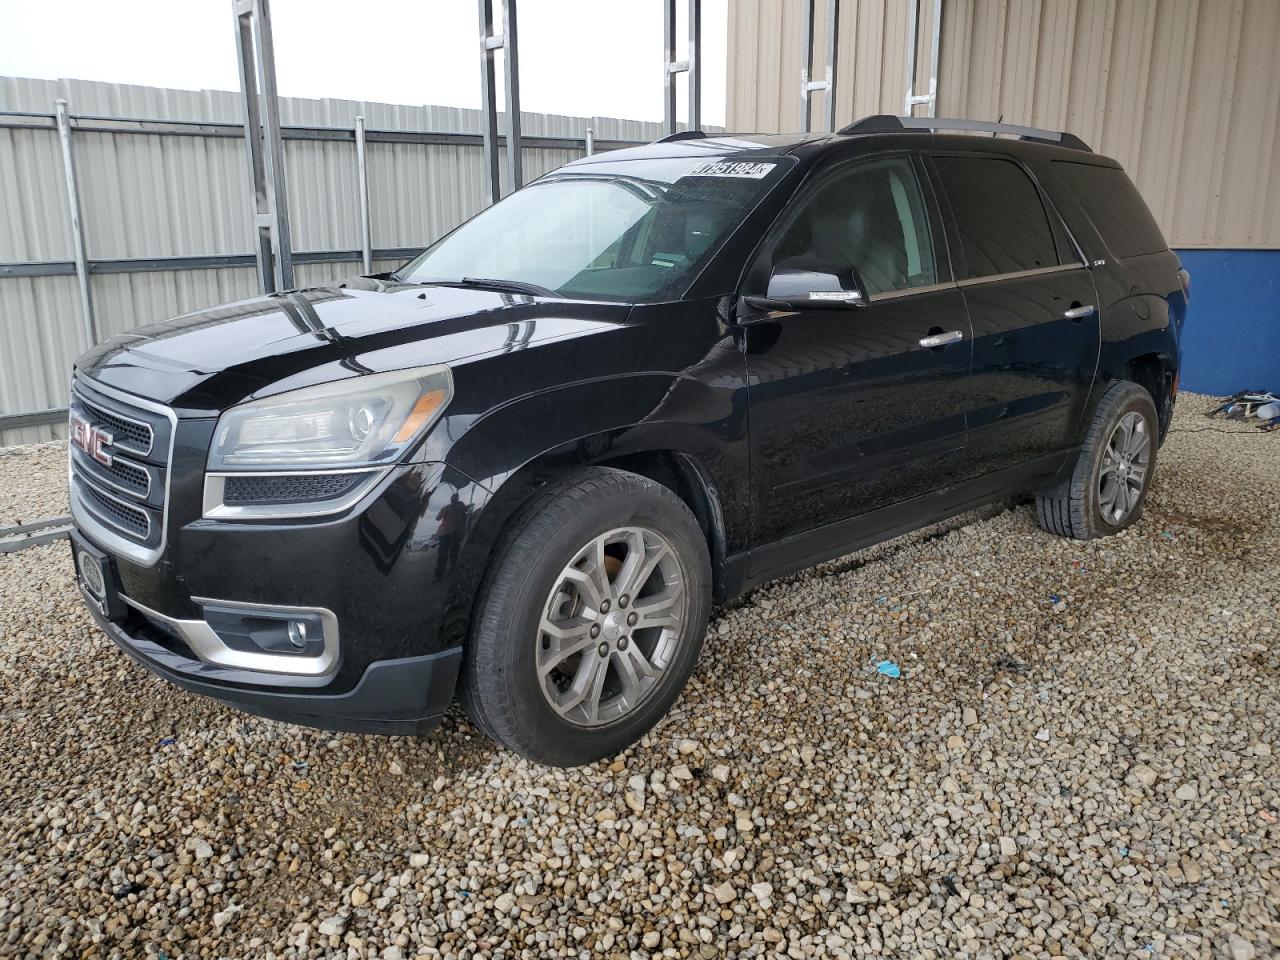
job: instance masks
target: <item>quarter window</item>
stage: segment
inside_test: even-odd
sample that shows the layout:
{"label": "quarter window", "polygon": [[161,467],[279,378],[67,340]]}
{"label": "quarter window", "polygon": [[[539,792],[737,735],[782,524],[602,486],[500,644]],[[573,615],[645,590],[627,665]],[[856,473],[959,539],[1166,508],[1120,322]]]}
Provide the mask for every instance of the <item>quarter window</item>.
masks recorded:
{"label": "quarter window", "polygon": [[919,185],[909,158],[895,157],[861,163],[827,181],[801,203],[775,248],[774,265],[836,274],[846,289],[853,289],[852,273],[856,270],[868,295],[928,285],[936,282],[933,249]]}
{"label": "quarter window", "polygon": [[1157,224],[1136,188],[1122,169],[1075,163],[1054,161],[1053,168],[1065,182],[1086,211],[1113,254],[1121,259],[1167,250],[1167,244]]}
{"label": "quarter window", "polygon": [[1037,188],[1025,171],[1013,161],[980,157],[938,156],[934,161],[957,222],[964,260],[963,278],[976,278],[1056,266],[1060,261],[1049,217]]}

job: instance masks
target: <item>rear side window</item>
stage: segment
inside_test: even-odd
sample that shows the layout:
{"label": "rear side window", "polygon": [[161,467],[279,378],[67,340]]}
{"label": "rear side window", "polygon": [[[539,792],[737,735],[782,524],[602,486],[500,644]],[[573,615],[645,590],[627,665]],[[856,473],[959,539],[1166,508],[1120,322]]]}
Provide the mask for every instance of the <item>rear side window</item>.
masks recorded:
{"label": "rear side window", "polygon": [[1166,250],[1167,246],[1159,227],[1133,183],[1122,169],[1061,161],[1053,161],[1053,168],[1085,210],[1113,255],[1122,259]]}
{"label": "rear side window", "polygon": [[978,157],[936,156],[934,161],[958,225],[965,264],[961,278],[976,278],[1056,266],[1060,261],[1050,220],[1038,190],[1025,171],[1016,163],[1002,159]]}

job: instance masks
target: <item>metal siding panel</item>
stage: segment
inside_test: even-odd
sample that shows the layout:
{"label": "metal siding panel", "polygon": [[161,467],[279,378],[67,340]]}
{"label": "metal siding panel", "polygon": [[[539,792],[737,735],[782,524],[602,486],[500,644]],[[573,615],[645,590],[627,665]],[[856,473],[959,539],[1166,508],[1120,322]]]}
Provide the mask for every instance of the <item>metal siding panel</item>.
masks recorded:
{"label": "metal siding panel", "polygon": [[[940,115],[1009,121],[1069,130],[1127,167],[1174,247],[1280,247],[1280,118],[1280,2],[1263,0],[944,0],[938,95]],[[883,0],[845,0],[841,12],[839,113],[844,117],[901,112],[906,3]],[[767,124],[780,88],[788,99],[794,87],[789,75],[777,73],[776,29],[766,30],[767,17],[784,15],[798,27],[802,13],[799,1],[780,8],[776,0],[735,0],[736,11],[764,11],[754,27],[749,16],[741,16],[729,34],[734,127],[778,129]],[[921,42],[919,86],[927,82],[927,42]],[[922,11],[921,26],[926,41],[928,14]]]}
{"label": "metal siding panel", "polygon": [[[243,141],[237,138],[80,132],[73,134],[89,257],[101,259],[241,254],[253,248]],[[479,146],[369,143],[372,240],[376,248],[422,248],[483,208]],[[88,347],[81,340],[75,277],[0,278],[0,413],[18,413],[63,406],[71,363]],[[0,262],[68,261],[73,255],[58,136],[53,129],[0,129]],[[51,114],[57,98],[67,98],[73,114],[240,124],[240,95],[227,91],[184,91],[83,81],[0,77],[0,110]],[[359,249],[354,142],[286,140],[286,173],[297,251]],[[130,274],[94,274],[90,283],[103,338],[149,323],[258,293],[252,268],[221,268]],[[350,128],[361,113],[371,129],[480,132],[479,111],[460,108],[281,98],[283,124]],[[602,117],[582,118],[521,112],[525,135],[582,137],[591,125],[598,140],[652,140],[662,135],[662,123]],[[582,155],[581,148],[525,148],[523,157],[529,181]],[[302,285],[328,282],[358,273],[357,262],[297,264],[297,282]],[[48,439],[65,432],[58,426],[0,432],[0,444]],[[376,270],[395,269],[401,262],[378,261]]]}

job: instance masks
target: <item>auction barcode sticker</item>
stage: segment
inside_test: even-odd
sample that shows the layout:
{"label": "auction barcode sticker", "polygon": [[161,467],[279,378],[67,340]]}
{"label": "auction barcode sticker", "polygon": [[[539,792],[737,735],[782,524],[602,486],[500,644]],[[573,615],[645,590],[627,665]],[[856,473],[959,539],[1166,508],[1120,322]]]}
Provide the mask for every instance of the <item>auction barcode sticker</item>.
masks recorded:
{"label": "auction barcode sticker", "polygon": [[698,176],[761,179],[767,176],[776,165],[772,162],[716,160],[702,163],[690,170],[685,176]]}

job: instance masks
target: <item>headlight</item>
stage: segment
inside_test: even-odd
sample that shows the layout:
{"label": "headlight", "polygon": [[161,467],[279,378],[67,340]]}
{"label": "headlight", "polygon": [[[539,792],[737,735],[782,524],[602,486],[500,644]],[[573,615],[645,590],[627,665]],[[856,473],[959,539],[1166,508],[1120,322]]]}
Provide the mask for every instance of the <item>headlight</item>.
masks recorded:
{"label": "headlight", "polygon": [[225,412],[218,422],[208,457],[204,493],[204,516],[212,518],[285,518],[330,514],[350,507],[381,479],[404,452],[427,432],[452,398],[452,380],[448,367],[437,366],[365,376],[293,391],[262,400],[248,402]]}
{"label": "headlight", "polygon": [[372,466],[392,462],[438,418],[453,393],[448,367],[432,367],[357,377],[350,380],[306,388],[238,406],[224,413],[218,424],[208,462],[209,471],[269,468],[273,469]]}

